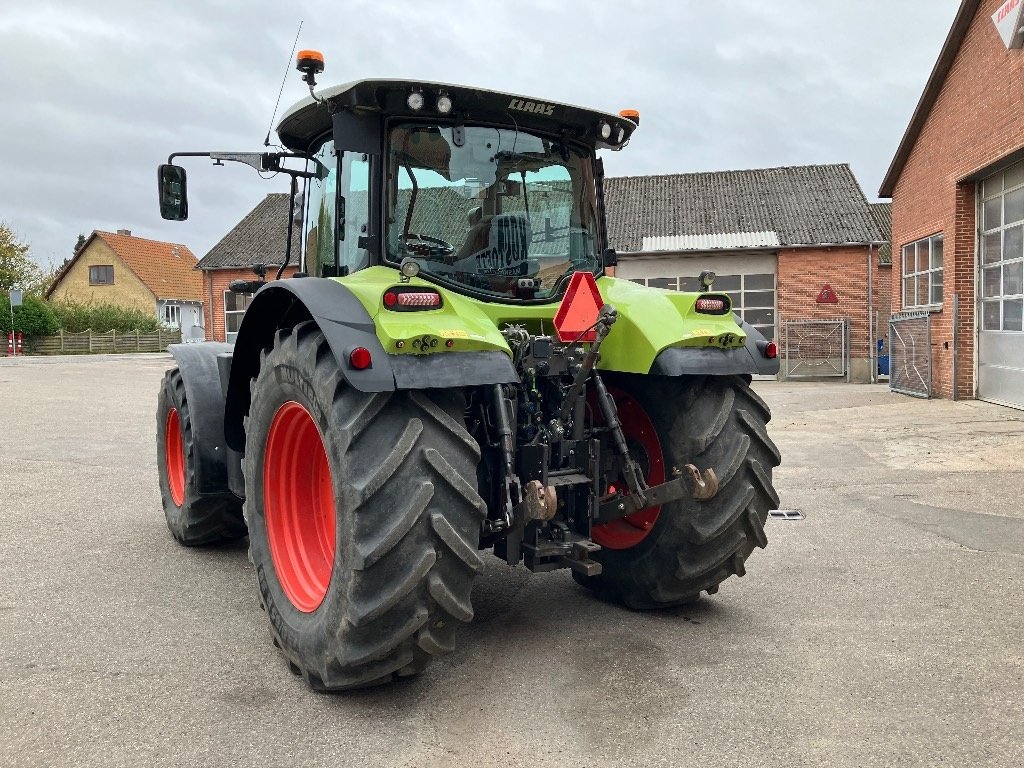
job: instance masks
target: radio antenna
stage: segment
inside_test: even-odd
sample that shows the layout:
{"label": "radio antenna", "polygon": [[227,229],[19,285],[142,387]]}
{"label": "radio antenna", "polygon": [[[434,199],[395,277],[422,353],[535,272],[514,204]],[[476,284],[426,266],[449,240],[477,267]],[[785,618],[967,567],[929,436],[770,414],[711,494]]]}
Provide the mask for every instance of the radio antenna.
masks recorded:
{"label": "radio antenna", "polygon": [[268,130],[264,143],[265,147],[269,146],[269,140],[273,125],[279,105],[284,86],[289,73],[293,56],[294,56],[302,26],[304,22],[301,19],[299,25],[286,67],[284,76],[281,85]]}

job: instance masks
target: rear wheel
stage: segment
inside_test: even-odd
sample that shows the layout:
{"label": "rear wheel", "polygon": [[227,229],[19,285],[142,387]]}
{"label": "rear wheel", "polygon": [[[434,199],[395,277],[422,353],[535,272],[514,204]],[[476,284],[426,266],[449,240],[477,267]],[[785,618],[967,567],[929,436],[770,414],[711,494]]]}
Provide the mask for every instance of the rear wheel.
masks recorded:
{"label": "rear wheel", "polygon": [[212,495],[200,495],[197,489],[195,473],[196,448],[189,407],[182,377],[178,368],[166,372],[158,398],[157,417],[157,463],[162,503],[169,530],[180,543],[190,546],[204,545],[240,538],[246,534],[241,502],[232,494]]}
{"label": "rear wheel", "polygon": [[593,528],[592,538],[603,547],[596,555],[604,570],[597,577],[574,576],[580,584],[639,609],[677,605],[695,601],[703,591],[713,594],[729,575],[745,575],[745,561],[755,548],[767,546],[764,526],[769,510],[778,507],[778,498],[772,483],[772,469],[780,463],[780,455],[765,430],[771,412],[742,377],[668,377],[608,375],[609,388],[615,398],[630,452],[643,468],[649,485],[671,480],[671,472],[691,462],[701,469],[713,468],[720,484],[718,494],[707,502],[686,498]]}
{"label": "rear wheel", "polygon": [[463,425],[465,404],[461,391],[439,390],[363,394],[347,385],[319,328],[306,323],[279,332],[254,381],[245,441],[246,513],[250,529],[250,551],[273,636],[292,667],[317,690],[341,690],[372,685],[421,671],[432,657],[451,650],[455,626],[472,618],[471,581],[484,565],[476,549],[485,506],[476,489],[476,468],[481,452]]}

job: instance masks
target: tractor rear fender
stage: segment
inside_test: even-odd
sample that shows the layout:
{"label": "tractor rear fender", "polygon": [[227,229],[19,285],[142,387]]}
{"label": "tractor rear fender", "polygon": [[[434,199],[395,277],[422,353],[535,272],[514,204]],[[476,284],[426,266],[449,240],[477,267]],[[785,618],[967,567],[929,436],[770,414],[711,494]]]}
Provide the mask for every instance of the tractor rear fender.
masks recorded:
{"label": "tractor rear fender", "polygon": [[227,451],[224,430],[224,391],[218,367],[218,355],[231,355],[231,345],[214,342],[203,342],[192,344],[178,344],[167,347],[177,364],[183,380],[195,450],[195,469],[196,487],[201,495],[221,495],[230,490]]}
{"label": "tractor rear fender", "polygon": [[[230,449],[243,453],[245,441],[244,418],[248,412],[251,398],[250,382],[259,372],[262,351],[272,349],[277,329],[293,326],[312,319],[323,333],[337,361],[340,373],[354,389],[364,392],[384,392],[397,390],[460,387],[520,381],[509,356],[501,351],[443,352],[427,355],[387,354],[379,339],[373,318],[352,291],[338,280],[318,278],[292,278],[269,283],[257,292],[245,313],[236,339],[228,383],[224,415],[224,431]],[[360,371],[350,364],[352,350],[362,347],[370,352],[371,366]]]}
{"label": "tractor rear fender", "polygon": [[727,375],[738,374],[777,375],[781,364],[777,357],[772,359],[766,358],[762,351],[769,341],[758,330],[746,322],[742,322],[741,326],[746,335],[745,346],[730,349],[689,347],[673,347],[662,350],[655,359],[649,374],[670,376],[691,375]]}

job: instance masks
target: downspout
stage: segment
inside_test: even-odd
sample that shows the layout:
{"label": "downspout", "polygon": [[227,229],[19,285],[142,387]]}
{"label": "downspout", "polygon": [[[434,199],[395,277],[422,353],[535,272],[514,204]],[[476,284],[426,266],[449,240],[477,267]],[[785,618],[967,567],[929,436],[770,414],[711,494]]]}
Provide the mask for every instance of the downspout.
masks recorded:
{"label": "downspout", "polygon": [[208,338],[212,341],[216,340],[213,335],[215,334],[214,309],[213,297],[214,299],[213,289],[212,270],[205,273],[207,278],[209,301],[209,322],[208,331],[203,335],[209,334]]}
{"label": "downspout", "polygon": [[867,322],[869,349],[869,364],[870,368],[869,383],[877,383],[877,353],[874,324],[873,297],[873,272],[872,267],[873,245],[868,243],[867,252]]}

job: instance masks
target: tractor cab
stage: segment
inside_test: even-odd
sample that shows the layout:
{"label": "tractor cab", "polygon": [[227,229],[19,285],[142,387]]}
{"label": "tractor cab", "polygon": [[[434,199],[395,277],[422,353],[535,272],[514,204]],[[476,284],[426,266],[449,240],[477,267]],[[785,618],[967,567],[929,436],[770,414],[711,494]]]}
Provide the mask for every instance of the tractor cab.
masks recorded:
{"label": "tractor cab", "polygon": [[404,80],[363,80],[313,94],[286,112],[277,129],[283,143],[292,150],[310,155],[313,167],[306,232],[306,273],[319,276],[345,275],[370,265],[406,266],[426,279],[493,301],[552,301],[563,291],[573,271],[601,272],[606,240],[601,212],[601,166],[596,149],[620,149],[636,127],[634,119],[469,87]]}
{"label": "tractor cab", "polygon": [[[292,173],[294,223],[302,221],[303,272],[312,277],[342,277],[376,264],[400,268],[453,290],[492,302],[550,303],[561,297],[573,272],[583,271],[599,275],[608,259],[598,149],[622,149],[637,126],[638,114],[615,115],[464,86],[405,80],[363,80],[314,92],[286,111],[276,130],[287,152],[246,156],[257,169]],[[166,189],[184,190],[184,170],[168,164],[161,169],[162,212]],[[242,158],[221,153],[209,153],[215,160]]]}

